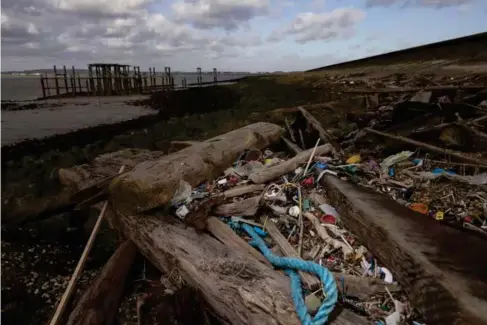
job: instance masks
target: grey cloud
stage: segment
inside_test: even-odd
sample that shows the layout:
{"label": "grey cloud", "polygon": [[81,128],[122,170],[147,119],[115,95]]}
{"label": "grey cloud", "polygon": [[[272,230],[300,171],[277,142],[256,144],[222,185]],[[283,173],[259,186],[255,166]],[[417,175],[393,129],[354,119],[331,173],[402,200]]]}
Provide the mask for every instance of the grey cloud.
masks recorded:
{"label": "grey cloud", "polygon": [[473,0],[366,0],[365,3],[367,7],[386,6],[399,5],[404,7],[413,6],[427,7],[438,8],[438,9],[446,7],[458,6],[467,4],[473,2]]}
{"label": "grey cloud", "polygon": [[282,30],[274,31],[269,38],[272,42],[283,38],[290,34],[299,43],[306,43],[311,41],[336,39],[340,38],[344,39],[353,35],[353,27],[357,24],[366,16],[364,11],[354,8],[338,8],[330,12],[318,13],[313,13],[309,12],[299,14],[290,25]]}
{"label": "grey cloud", "polygon": [[173,4],[172,7],[178,20],[191,23],[195,27],[203,29],[222,28],[231,31],[237,29],[255,17],[265,15],[270,13],[270,7],[269,0],[241,0],[237,1],[223,0],[193,0],[189,1],[180,0]]}

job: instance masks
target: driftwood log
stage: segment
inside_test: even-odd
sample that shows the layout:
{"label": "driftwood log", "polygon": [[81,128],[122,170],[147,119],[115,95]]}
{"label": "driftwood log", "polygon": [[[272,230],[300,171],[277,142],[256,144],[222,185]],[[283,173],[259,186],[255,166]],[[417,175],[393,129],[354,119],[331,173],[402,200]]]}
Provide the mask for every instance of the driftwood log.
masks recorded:
{"label": "driftwood log", "polygon": [[70,211],[79,206],[88,206],[101,201],[106,197],[108,185],[116,175],[121,166],[126,166],[127,171],[132,169],[135,165],[144,161],[150,161],[160,158],[164,153],[160,151],[153,151],[137,149],[125,149],[115,152],[101,155],[96,158],[89,164],[85,164],[69,168],[63,168],[58,170],[58,178],[60,183],[66,187],[57,194],[52,196],[44,197],[21,198],[13,200],[7,204],[2,203],[3,215],[2,223],[19,224],[30,220],[47,218],[53,215]]}
{"label": "driftwood log", "polygon": [[244,185],[235,187],[225,191],[223,194],[224,197],[227,198],[237,197],[246,194],[254,192],[258,192],[262,193],[266,187],[266,185],[264,184],[252,184],[250,185]]}
{"label": "driftwood log", "polygon": [[487,164],[487,161],[471,157],[462,153],[456,152],[449,149],[444,149],[425,143],[418,141],[405,137],[386,133],[369,128],[365,128],[366,132],[388,138],[410,144],[414,146],[419,147],[431,152],[438,153],[443,155],[452,157],[456,159],[470,163],[481,165]]}
{"label": "driftwood log", "polygon": [[[236,247],[230,247],[208,234],[197,232],[194,228],[187,227],[178,222],[170,223],[171,218],[163,218],[147,215],[140,215],[136,216],[119,214],[119,221],[118,226],[137,246],[142,254],[156,267],[167,274],[178,274],[191,286],[199,291],[222,324],[244,325],[253,324],[261,324],[300,325],[291,298],[289,278],[280,272],[278,272]],[[357,315],[338,310],[334,314],[330,324],[341,325],[364,324]]]}
{"label": "driftwood log", "polygon": [[345,226],[358,237],[361,241],[394,275],[408,295],[414,307],[420,311],[429,325],[460,324],[478,325],[487,323],[487,256],[487,241],[472,234],[448,227],[396,203],[390,199],[367,189],[360,188],[332,176],[325,176],[325,183],[331,203],[338,211]]}
{"label": "driftwood log", "polygon": [[134,260],[137,248],[129,239],[121,244],[102,269],[97,277],[83,294],[70,315],[66,324],[69,325],[95,325],[112,324],[115,317],[118,311],[120,301],[123,291],[126,277]]}
{"label": "driftwood log", "polygon": [[[324,129],[321,124],[313,115],[303,108],[299,106],[299,109],[305,119],[307,120],[308,124],[318,132],[320,139],[321,139],[326,143],[330,143],[334,141],[333,137],[325,130]],[[339,148],[334,148],[337,149]]]}
{"label": "driftwood log", "polygon": [[[261,184],[277,178],[296,169],[302,164],[306,163],[309,159],[314,149],[315,148],[303,151],[292,158],[275,166],[269,167],[257,172],[252,174],[249,176],[250,180],[256,184]],[[315,155],[316,156],[329,154],[334,152],[333,148],[330,144],[326,144],[316,148]]]}
{"label": "driftwood log", "polygon": [[140,213],[164,205],[171,200],[181,179],[195,187],[203,181],[213,179],[224,171],[236,158],[244,150],[254,148],[261,149],[280,139],[281,129],[278,125],[267,123],[256,123],[219,136],[215,137],[172,154],[162,157],[156,161],[144,162],[139,164],[129,172],[115,178],[108,189],[113,204],[118,210],[122,210],[128,213]]}
{"label": "driftwood log", "polygon": [[161,151],[152,151],[141,149],[135,149],[131,148],[101,155],[97,157],[89,164],[84,164],[69,168],[61,168],[58,172],[58,176],[60,183],[69,188],[79,191],[94,185],[108,178],[116,176],[121,166],[125,166],[126,173],[136,165],[145,161],[152,161],[161,157],[164,153]]}

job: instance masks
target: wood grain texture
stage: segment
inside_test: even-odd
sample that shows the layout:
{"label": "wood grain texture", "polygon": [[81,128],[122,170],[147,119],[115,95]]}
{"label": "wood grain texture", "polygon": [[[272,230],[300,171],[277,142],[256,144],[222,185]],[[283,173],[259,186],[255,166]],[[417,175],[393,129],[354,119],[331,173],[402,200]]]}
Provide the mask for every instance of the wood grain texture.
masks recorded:
{"label": "wood grain texture", "polygon": [[100,325],[112,323],[118,311],[119,305],[122,295],[126,278],[135,257],[137,251],[136,247],[129,239],[121,244],[102,269],[96,278],[85,291],[68,318],[67,325]]}
{"label": "wood grain texture", "polygon": [[[303,151],[292,158],[275,166],[269,167],[257,172],[252,174],[249,176],[250,180],[256,184],[261,184],[277,178],[296,169],[302,164],[306,163],[314,149],[315,148]],[[329,154],[333,152],[333,147],[329,144],[325,144],[316,148],[315,156]]]}
{"label": "wood grain texture", "polygon": [[487,324],[487,255],[487,241],[474,235],[440,224],[433,219],[412,211],[384,196],[366,189],[358,187],[327,175],[324,180],[331,203],[339,212],[346,227],[359,238],[362,243],[391,271],[408,295],[414,307],[421,311],[428,325],[463,324],[475,325]]}
{"label": "wood grain texture", "polygon": [[137,213],[149,210],[163,205],[171,200],[180,180],[184,180],[194,187],[204,181],[213,179],[224,171],[235,160],[239,153],[252,148],[262,149],[279,140],[282,128],[277,125],[263,122],[250,125],[210,139],[161,158],[155,161],[144,162],[137,165],[129,172],[114,179],[109,188],[112,204],[120,210],[124,210],[128,213]]}

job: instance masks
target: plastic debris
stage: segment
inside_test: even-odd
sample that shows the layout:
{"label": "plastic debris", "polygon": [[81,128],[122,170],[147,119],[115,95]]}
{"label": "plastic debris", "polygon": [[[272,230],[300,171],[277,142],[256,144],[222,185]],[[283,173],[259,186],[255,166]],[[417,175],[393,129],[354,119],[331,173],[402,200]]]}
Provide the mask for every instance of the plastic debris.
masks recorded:
{"label": "plastic debris", "polygon": [[178,189],[176,191],[171,201],[170,200],[170,204],[174,206],[179,204],[182,203],[187,203],[191,200],[192,188],[190,184],[183,180],[182,179],[179,183]]}
{"label": "plastic debris", "polygon": [[380,271],[384,276],[384,281],[388,283],[392,283],[394,282],[392,273],[386,268],[384,267],[380,267]]}
{"label": "plastic debris", "polygon": [[328,215],[333,217],[336,219],[340,219],[340,217],[338,213],[335,208],[328,204],[324,203],[325,204],[321,204],[319,207],[321,210],[325,215],[326,216]]}
{"label": "plastic debris", "polygon": [[298,217],[301,211],[299,207],[297,206],[293,206],[289,208],[288,213],[290,215],[294,217]]}
{"label": "plastic debris", "polygon": [[223,185],[227,183],[228,182],[226,178],[222,178],[224,179],[220,179],[217,183],[219,185]]}
{"label": "plastic debris", "polygon": [[392,155],[383,160],[381,164],[380,164],[382,171],[384,174],[388,172],[389,167],[393,166],[395,164],[405,160],[409,159],[410,156],[414,154],[414,152],[408,151],[403,151],[397,154],[393,155]]}
{"label": "plastic debris", "polygon": [[357,164],[361,162],[361,156],[358,154],[352,156],[346,160],[346,164]]}
{"label": "plastic debris", "polygon": [[437,211],[435,214],[435,219],[440,221],[444,219],[444,213],[441,211]]}
{"label": "plastic debris", "polygon": [[418,212],[422,214],[428,214],[429,211],[428,206],[422,203],[413,203],[409,205],[408,204],[408,208],[414,211]]}
{"label": "plastic debris", "polygon": [[176,214],[180,219],[184,219],[187,214],[189,214],[190,211],[189,210],[186,206],[187,205],[182,205],[176,210]]}

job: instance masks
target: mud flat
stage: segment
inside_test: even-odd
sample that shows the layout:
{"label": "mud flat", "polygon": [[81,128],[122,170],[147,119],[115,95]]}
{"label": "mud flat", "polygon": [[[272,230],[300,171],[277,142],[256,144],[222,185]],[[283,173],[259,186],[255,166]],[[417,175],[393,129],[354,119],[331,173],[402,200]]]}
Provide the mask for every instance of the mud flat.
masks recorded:
{"label": "mud flat", "polygon": [[[37,101],[41,108],[37,109],[12,111],[6,111],[2,113],[2,147],[6,145],[12,145],[28,139],[41,139],[47,137],[69,133],[81,129],[104,124],[112,124],[144,116],[157,114],[156,110],[140,106],[135,106],[131,102],[146,98],[138,95],[137,97],[102,97],[74,98],[70,99]],[[34,102],[29,104],[32,105],[37,104]]]}

